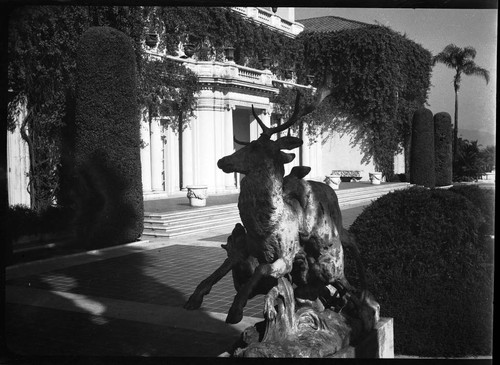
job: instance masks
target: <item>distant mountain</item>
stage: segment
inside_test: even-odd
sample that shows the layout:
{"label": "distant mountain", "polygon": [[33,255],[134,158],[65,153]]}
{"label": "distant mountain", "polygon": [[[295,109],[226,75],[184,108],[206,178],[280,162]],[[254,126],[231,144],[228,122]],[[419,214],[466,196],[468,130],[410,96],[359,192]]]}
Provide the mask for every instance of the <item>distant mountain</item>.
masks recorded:
{"label": "distant mountain", "polygon": [[458,134],[459,138],[466,139],[470,141],[476,141],[484,147],[491,145],[496,145],[496,140],[494,132],[492,133],[482,131],[465,129],[459,129]]}

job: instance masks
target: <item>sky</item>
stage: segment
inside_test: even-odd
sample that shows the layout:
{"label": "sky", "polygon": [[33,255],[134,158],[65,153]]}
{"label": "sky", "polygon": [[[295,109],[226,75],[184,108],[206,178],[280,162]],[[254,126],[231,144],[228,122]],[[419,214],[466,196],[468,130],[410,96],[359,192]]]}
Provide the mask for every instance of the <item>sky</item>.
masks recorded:
{"label": "sky", "polygon": [[[314,8],[296,7],[295,12],[296,20],[308,18],[332,15],[372,24],[377,23],[388,26],[393,30],[406,35],[410,39],[421,45],[435,55],[444,49],[448,44],[452,43],[460,47],[472,46],[476,49],[477,54],[474,60],[477,65],[486,69],[490,72],[490,81],[487,85],[485,80],[479,77],[463,75],[459,95],[459,104],[458,117],[459,129],[469,129],[484,132],[495,133],[496,125],[497,39],[497,9],[422,9],[400,8],[396,9],[386,8]],[[439,112],[448,112],[453,120],[454,112],[454,91],[452,83],[455,71],[442,64],[437,64],[433,69],[431,80],[431,87],[427,107],[435,114]]]}

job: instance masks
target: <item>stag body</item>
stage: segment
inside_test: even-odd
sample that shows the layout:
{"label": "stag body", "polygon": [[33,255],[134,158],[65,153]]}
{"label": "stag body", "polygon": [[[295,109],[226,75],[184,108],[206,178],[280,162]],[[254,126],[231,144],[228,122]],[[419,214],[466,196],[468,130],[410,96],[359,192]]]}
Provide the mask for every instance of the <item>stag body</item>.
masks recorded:
{"label": "stag body", "polygon": [[[246,145],[242,149],[218,161],[218,167],[227,173],[238,172],[246,175],[242,180],[238,205],[241,219],[247,231],[247,242],[249,254],[257,258],[259,265],[250,279],[236,295],[226,320],[229,323],[237,323],[241,320],[244,307],[249,296],[262,277],[271,277],[278,279],[292,272],[295,257],[303,256],[302,268],[298,270],[303,284],[314,282],[326,284],[338,280],[348,285],[343,272],[343,252],[337,225],[341,228],[341,217],[335,192],[323,184],[325,188],[318,188],[311,182],[303,184],[296,182],[308,173],[300,169],[289,180],[289,187],[296,185],[298,189],[284,189],[284,164],[291,162],[296,155],[280,151],[293,149],[302,145],[302,139],[289,136],[271,140],[272,134],[285,130],[295,122],[298,116],[300,94],[298,92],[293,116],[281,126],[269,128],[259,119],[252,106],[252,111],[263,132],[258,139],[249,143],[235,142]],[[268,298],[265,302],[265,315],[271,319],[275,316],[274,306]],[[295,191],[295,195],[286,193],[286,190]]]}
{"label": "stag body", "polygon": [[239,172],[246,175],[242,180],[238,205],[241,219],[247,231],[247,247],[249,254],[257,258],[259,265],[250,279],[237,294],[226,320],[229,323],[237,323],[241,320],[244,307],[254,288],[262,277],[271,277],[277,279],[292,271],[294,258],[299,251],[299,234],[297,220],[297,215],[301,213],[300,205],[296,200],[290,204],[283,199],[283,181],[284,171],[283,164],[292,161],[295,155],[281,152],[281,149],[291,149],[301,145],[303,141],[294,137],[284,137],[272,142],[269,135],[264,134],[258,139],[232,155],[223,158],[218,161],[218,167],[225,172]]}

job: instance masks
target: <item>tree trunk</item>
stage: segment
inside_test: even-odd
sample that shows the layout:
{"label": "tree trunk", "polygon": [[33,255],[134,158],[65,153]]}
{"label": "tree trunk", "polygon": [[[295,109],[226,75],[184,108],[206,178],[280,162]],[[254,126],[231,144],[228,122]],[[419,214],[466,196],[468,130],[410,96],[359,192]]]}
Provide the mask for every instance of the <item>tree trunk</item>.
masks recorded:
{"label": "tree trunk", "polygon": [[[303,147],[304,149],[303,143],[299,148],[299,166],[303,166]],[[299,137],[303,142],[303,135],[304,131],[303,130],[303,123],[301,120],[299,127]]]}
{"label": "tree trunk", "polygon": [[36,162],[33,142],[30,136],[26,131],[26,127],[29,119],[31,115],[31,111],[29,111],[23,121],[20,127],[20,132],[23,139],[27,144],[30,158],[29,177],[29,184],[30,204],[32,209],[36,209],[36,196],[35,175],[34,167]]}
{"label": "tree trunk", "polygon": [[458,137],[458,89],[455,85],[455,102],[454,121],[454,125],[453,146],[453,162],[456,158],[457,153]]}

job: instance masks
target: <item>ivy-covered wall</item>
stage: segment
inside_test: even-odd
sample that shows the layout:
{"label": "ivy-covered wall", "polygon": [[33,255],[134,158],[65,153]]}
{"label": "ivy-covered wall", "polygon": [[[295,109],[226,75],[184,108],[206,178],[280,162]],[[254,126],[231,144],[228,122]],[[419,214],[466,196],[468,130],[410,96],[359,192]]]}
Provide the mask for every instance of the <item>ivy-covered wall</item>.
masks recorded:
{"label": "ivy-covered wall", "polygon": [[[363,28],[346,30],[332,33],[302,33],[297,39],[304,46],[304,69],[315,76],[315,85],[325,84],[331,91],[328,108],[312,115],[311,121],[320,124],[328,124],[337,130],[355,133],[354,142],[361,144],[366,160],[373,158],[376,165],[389,179],[392,174],[394,154],[409,144],[411,133],[411,118],[415,110],[427,100],[429,88],[432,63],[432,57],[430,52],[406,37],[386,27],[374,25]],[[332,115],[344,117],[332,122]]]}
{"label": "ivy-covered wall", "polygon": [[261,58],[268,55],[271,65],[270,70],[279,76],[283,75],[288,68],[299,68],[303,61],[302,47],[301,43],[281,33],[272,30],[261,24],[242,16],[226,7],[156,7],[148,9],[146,14],[149,30],[160,33],[160,39],[159,50],[166,50],[167,54],[175,54],[179,46],[179,42],[195,44],[198,59],[208,59],[223,60],[224,47],[231,46],[235,48],[235,63],[262,70]]}
{"label": "ivy-covered wall", "polygon": [[[175,55],[181,42],[195,44],[196,58],[222,60],[225,46],[235,47],[235,63],[261,69],[262,56],[270,57],[271,71],[279,77],[284,76],[289,69],[294,69],[298,83],[307,84],[306,74],[315,75],[314,87],[326,82],[331,88],[333,94],[314,114],[304,120],[304,131],[313,137],[319,126],[324,131],[347,131],[355,134],[354,142],[360,145],[367,161],[373,157],[375,162],[387,176],[392,172],[392,156],[401,146],[408,147],[410,139],[411,114],[426,100],[430,83],[431,57],[429,52],[405,37],[387,28],[378,26],[327,34],[304,33],[293,39],[270,29],[224,7],[80,6],[32,6],[21,8],[12,15],[9,27],[9,87],[14,91],[15,99],[27,98],[30,118],[27,128],[34,141],[34,150],[40,161],[32,161],[33,167],[30,177],[33,181],[42,181],[37,193],[40,206],[50,205],[60,188],[58,177],[61,154],[61,131],[68,118],[66,107],[75,90],[76,45],[80,36],[91,26],[109,26],[119,30],[132,39],[137,67],[138,103],[154,115],[161,110],[170,113],[180,109],[186,117],[193,111],[196,88],[193,84],[195,77],[187,71],[171,65],[150,65],[144,56],[143,43],[148,32],[157,32],[160,36],[159,49]],[[280,111],[289,112],[295,96],[291,93],[275,100]],[[165,77],[153,77],[157,67],[165,69]],[[168,103],[163,103],[165,92],[172,96]],[[10,106],[11,115],[15,115],[16,108],[14,103]],[[181,82],[171,75],[181,75],[186,78]]]}

